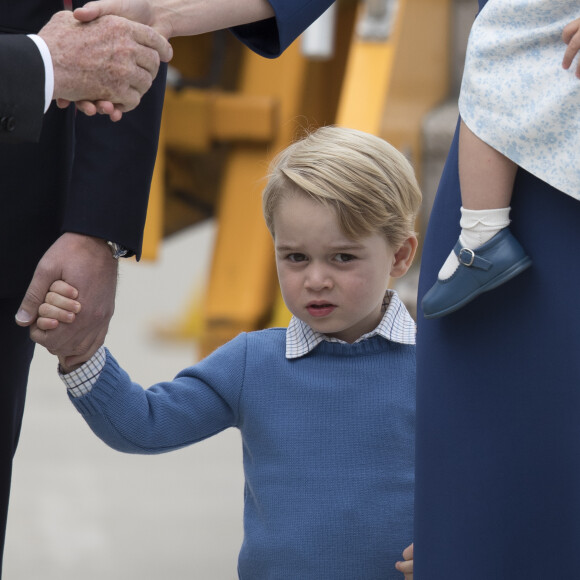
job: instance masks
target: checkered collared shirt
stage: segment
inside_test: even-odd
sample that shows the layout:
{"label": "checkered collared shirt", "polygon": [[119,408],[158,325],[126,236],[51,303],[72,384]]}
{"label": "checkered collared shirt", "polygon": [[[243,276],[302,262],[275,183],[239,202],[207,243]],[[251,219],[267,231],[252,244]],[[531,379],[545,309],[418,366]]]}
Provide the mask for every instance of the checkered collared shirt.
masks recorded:
{"label": "checkered collared shirt", "polygon": [[[355,342],[359,342],[374,336],[379,335],[388,340],[404,344],[415,344],[416,326],[414,321],[395,291],[389,289],[385,295],[383,306],[385,310],[382,320],[374,330],[362,336]],[[296,317],[292,317],[286,333],[286,359],[298,358],[305,355],[311,351],[321,342],[325,340],[331,342],[344,342],[338,339],[313,330],[310,326]]]}
{"label": "checkered collared shirt", "polygon": [[106,361],[106,352],[104,346],[101,346],[93,356],[93,357],[83,364],[83,365],[67,374],[62,374],[59,366],[59,375],[65,384],[70,394],[74,397],[80,397],[90,392],[93,386],[97,381]]}

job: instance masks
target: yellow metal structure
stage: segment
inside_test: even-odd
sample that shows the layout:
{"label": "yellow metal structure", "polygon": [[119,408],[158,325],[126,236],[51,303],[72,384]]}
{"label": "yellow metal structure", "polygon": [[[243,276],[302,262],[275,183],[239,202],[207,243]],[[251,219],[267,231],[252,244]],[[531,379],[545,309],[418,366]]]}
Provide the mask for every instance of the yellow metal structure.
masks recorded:
{"label": "yellow metal structure", "polygon": [[197,154],[209,152],[214,141],[233,141],[242,140],[246,143],[272,143],[277,132],[278,122],[278,101],[270,96],[237,95],[214,90],[190,89],[186,91],[177,91],[169,87],[166,92],[159,146],[160,153],[157,158],[150,196],[145,237],[142,251],[144,259],[156,260],[158,248],[163,236],[163,223],[164,219],[163,202],[165,171],[165,149],[174,149]]}
{"label": "yellow metal structure", "polygon": [[[164,221],[164,187],[165,165],[165,154],[158,154],[155,165],[149,198],[146,223],[142,248],[142,258],[148,260],[157,260],[159,247],[163,239]],[[159,150],[163,149],[165,131],[162,123],[160,134],[159,143]]]}
{"label": "yellow metal structure", "polygon": [[[286,324],[289,316],[282,302],[276,281],[271,239],[263,223],[260,198],[268,165],[273,155],[286,146],[300,133],[300,129],[332,123],[358,128],[381,136],[408,155],[419,174],[421,155],[421,121],[424,114],[445,97],[448,89],[448,47],[451,0],[369,0],[361,5],[345,0],[340,4],[335,58],[327,62],[308,61],[301,53],[298,41],[275,61],[266,60],[242,47],[235,90],[187,88],[177,91],[168,88],[164,110],[162,134],[146,231],[144,257],[155,258],[157,246],[172,217],[163,217],[164,188],[173,174],[173,181],[188,181],[183,175],[176,177],[167,154],[170,150],[209,155],[216,143],[229,143],[229,149],[219,169],[219,187],[216,201],[218,229],[209,282],[204,297],[191,308],[188,318],[176,330],[177,335],[200,325],[192,322],[202,320],[200,342],[202,354],[206,354],[241,331]],[[389,34],[380,39],[367,39],[360,34],[362,19],[368,16],[369,5],[383,3],[395,8]]]}
{"label": "yellow metal structure", "polygon": [[[340,125],[356,128],[381,136],[409,157],[416,171],[420,175],[422,152],[420,148],[423,116],[447,96],[449,88],[449,45],[451,18],[451,0],[399,0],[396,5],[391,34],[383,40],[365,39],[355,32],[352,39],[336,121]],[[358,14],[359,21],[364,16],[365,4],[361,3]]]}
{"label": "yellow metal structure", "polygon": [[277,135],[266,146],[244,143],[234,144],[226,167],[217,216],[218,228],[214,257],[204,308],[205,332],[201,342],[201,350],[207,353],[244,330],[251,330],[267,324],[274,300],[276,285],[272,243],[262,217],[261,206],[261,194],[269,159],[295,137],[298,127],[306,63],[295,44],[277,61],[266,60],[249,51],[244,53],[242,81],[239,88],[240,94],[256,97],[274,96],[280,105],[280,118]]}

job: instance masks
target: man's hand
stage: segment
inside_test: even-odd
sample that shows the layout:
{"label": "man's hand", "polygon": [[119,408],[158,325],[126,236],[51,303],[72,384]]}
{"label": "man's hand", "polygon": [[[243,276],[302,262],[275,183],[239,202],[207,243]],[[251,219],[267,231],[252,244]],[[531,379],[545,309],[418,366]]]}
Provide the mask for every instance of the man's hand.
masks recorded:
{"label": "man's hand", "polygon": [[[166,38],[196,35],[273,17],[275,12],[268,0],[200,0],[100,0],[87,2],[84,6],[74,11],[74,17],[80,22],[89,23],[110,15],[119,16],[149,26]],[[84,101],[77,103],[77,107],[89,115],[97,111],[109,114],[106,108],[110,103]]]}
{"label": "man's hand", "polygon": [[[54,96],[62,107],[74,101],[92,101],[100,103],[99,111],[111,115],[115,109],[114,121],[120,117],[122,112],[130,111],[138,105],[141,97],[150,87],[158,71],[160,61],[169,61],[173,55],[171,45],[159,34],[147,26],[115,16],[107,16],[85,24],[81,23],[67,10],[54,15],[38,34],[48,46],[52,58],[54,70]],[[97,107],[82,109],[89,114],[97,113]]]}
{"label": "man's hand", "polygon": [[[31,339],[66,361],[66,368],[72,368],[89,359],[104,342],[114,307],[118,265],[106,243],[101,239],[66,232],[49,249],[40,261],[16,317],[16,322],[21,326],[30,326]],[[78,290],[78,300],[83,306],[72,324],[64,324],[52,330],[41,330],[36,323],[39,307],[43,303],[51,285],[55,280],[63,280]]]}

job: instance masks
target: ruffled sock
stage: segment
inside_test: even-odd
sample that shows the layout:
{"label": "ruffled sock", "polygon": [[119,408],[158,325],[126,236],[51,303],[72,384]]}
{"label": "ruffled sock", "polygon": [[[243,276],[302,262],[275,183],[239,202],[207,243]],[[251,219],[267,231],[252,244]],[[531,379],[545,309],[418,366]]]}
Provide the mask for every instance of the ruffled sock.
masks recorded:
{"label": "ruffled sock", "polygon": [[[475,210],[469,210],[462,207],[460,225],[462,227],[459,239],[464,247],[474,250],[488,241],[499,232],[510,224],[509,214],[511,209],[510,207],[497,209]],[[454,251],[451,252],[438,274],[439,280],[444,280],[452,276],[459,266],[459,261]]]}

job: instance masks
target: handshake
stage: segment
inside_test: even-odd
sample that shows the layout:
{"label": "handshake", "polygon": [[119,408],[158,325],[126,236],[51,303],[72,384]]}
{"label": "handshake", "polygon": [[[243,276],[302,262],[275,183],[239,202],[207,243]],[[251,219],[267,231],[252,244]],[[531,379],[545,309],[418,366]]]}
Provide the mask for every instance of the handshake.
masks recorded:
{"label": "handshake", "polygon": [[142,96],[150,87],[158,72],[161,62],[168,62],[172,57],[172,48],[167,39],[171,31],[165,30],[146,0],[104,0],[99,2],[91,2],[74,12],[66,11],[57,12],[38,34],[45,42],[50,52],[54,74],[54,88],[53,97],[62,109],[74,101],[80,110],[89,115],[97,113],[108,114],[113,121],[119,120],[124,112],[134,109],[139,103]]}
{"label": "handshake", "polygon": [[161,61],[168,62],[172,57],[172,49],[167,39],[176,36],[189,36],[245,24],[274,17],[274,11],[268,0],[213,0],[209,2],[202,0],[101,0],[90,2],[72,12],[58,12],[38,34],[48,46],[53,61],[55,86],[53,96],[60,107],[66,107],[71,102],[75,102],[80,110],[89,115],[97,113],[108,114],[112,120],[119,120],[123,112],[134,109],[155,78]]}

